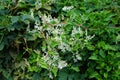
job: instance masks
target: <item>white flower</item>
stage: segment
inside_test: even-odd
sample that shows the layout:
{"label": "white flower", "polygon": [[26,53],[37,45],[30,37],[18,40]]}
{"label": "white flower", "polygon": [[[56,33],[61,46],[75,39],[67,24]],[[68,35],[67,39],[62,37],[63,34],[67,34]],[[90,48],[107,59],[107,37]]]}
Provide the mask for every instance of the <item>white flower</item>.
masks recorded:
{"label": "white flower", "polygon": [[42,7],[42,3],[40,1],[36,1],[35,6],[35,7],[37,10],[41,8]]}
{"label": "white flower", "polygon": [[74,6],[65,6],[61,9],[64,11],[67,11],[68,9],[68,11],[74,8]]}
{"label": "white flower", "polygon": [[52,18],[49,14],[47,17],[45,13],[42,17],[41,15],[43,23],[50,23],[52,19]]}
{"label": "white flower", "polygon": [[95,35],[92,36],[88,35],[90,36],[86,36],[86,40],[92,40],[90,39],[94,38]]}
{"label": "white flower", "polygon": [[61,41],[60,45],[57,47],[63,51],[65,51],[67,46],[67,44],[66,44]]}
{"label": "white flower", "polygon": [[50,57],[46,54],[47,55],[43,55],[42,59],[46,61],[49,61],[50,59]]}
{"label": "white flower", "polygon": [[54,38],[56,41],[60,41],[61,43],[62,39],[62,38],[58,36],[54,36],[56,37]]}
{"label": "white flower", "polygon": [[57,54],[53,56],[54,61],[55,60],[59,60],[60,56],[59,58],[59,54]]}
{"label": "white flower", "polygon": [[60,29],[56,27],[52,32],[52,33],[56,35],[59,34],[63,34],[63,31]]}
{"label": "white flower", "polygon": [[78,60],[82,60],[82,57],[78,54],[76,54],[77,61]]}
{"label": "white flower", "polygon": [[51,79],[53,80],[53,76],[51,72],[48,74]]}
{"label": "white flower", "polygon": [[66,61],[59,61],[58,64],[58,68],[61,69],[67,66],[67,65]]}
{"label": "white flower", "polygon": [[73,27],[72,34],[71,35],[73,38],[75,34],[83,34],[83,32],[80,27],[76,28],[77,27]]}
{"label": "white flower", "polygon": [[53,18],[53,22],[54,20],[58,25],[59,21],[57,18],[56,18]]}
{"label": "white flower", "polygon": [[59,24],[59,23],[55,26],[59,27],[57,26],[61,27],[65,25],[63,24]]}

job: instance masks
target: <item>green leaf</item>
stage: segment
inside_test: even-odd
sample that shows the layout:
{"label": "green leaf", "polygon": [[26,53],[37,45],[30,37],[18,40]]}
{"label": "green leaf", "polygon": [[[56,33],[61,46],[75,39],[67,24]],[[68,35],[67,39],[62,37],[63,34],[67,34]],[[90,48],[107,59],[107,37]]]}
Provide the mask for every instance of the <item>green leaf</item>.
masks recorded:
{"label": "green leaf", "polygon": [[56,78],[58,69],[57,67],[53,67],[52,70],[53,73]]}
{"label": "green leaf", "polygon": [[56,41],[52,41],[50,45],[52,48],[56,47],[58,44],[58,42]]}
{"label": "green leaf", "polygon": [[97,46],[100,48],[105,46],[105,42],[103,41],[99,41],[101,42],[98,42]]}
{"label": "green leaf", "polygon": [[4,9],[4,5],[0,5],[0,10],[3,9]]}
{"label": "green leaf", "polygon": [[58,80],[67,80],[67,74],[65,73],[61,73],[59,76]]}
{"label": "green leaf", "polygon": [[3,50],[3,49],[5,45],[3,41],[0,43],[0,51]]}
{"label": "green leaf", "polygon": [[103,48],[106,50],[113,50],[115,48],[110,45],[106,44]]}
{"label": "green leaf", "polygon": [[0,34],[0,44],[2,42],[4,35],[5,34]]}
{"label": "green leaf", "polygon": [[93,55],[89,57],[89,59],[94,60],[98,60],[98,59],[97,55]]}
{"label": "green leaf", "polygon": [[120,33],[116,38],[116,42],[120,41]]}
{"label": "green leaf", "polygon": [[108,73],[104,73],[104,77],[107,78],[108,77]]}
{"label": "green leaf", "polygon": [[90,50],[94,50],[96,48],[94,46],[89,44],[88,46],[87,44],[87,48]]}
{"label": "green leaf", "polygon": [[111,71],[112,67],[108,66],[106,68],[107,72]]}
{"label": "green leaf", "polygon": [[11,19],[12,24],[13,24],[19,21],[19,16],[13,16]]}
{"label": "green leaf", "polygon": [[34,19],[31,15],[25,14],[21,15],[21,19],[20,17],[21,21],[22,21],[27,24],[29,24],[30,21],[34,21]]}
{"label": "green leaf", "polygon": [[5,76],[8,80],[10,77],[10,73],[9,72],[4,70],[3,72],[4,78]]}
{"label": "green leaf", "polygon": [[96,78],[97,80],[101,80],[102,79],[98,73],[96,72],[91,72],[90,77],[91,78]]}
{"label": "green leaf", "polygon": [[42,59],[40,59],[40,63],[39,63],[42,68],[49,69],[49,68],[46,62]]}
{"label": "green leaf", "polygon": [[106,56],[106,53],[101,49],[99,52],[100,56],[103,58],[107,57]]}
{"label": "green leaf", "polygon": [[80,70],[79,67],[75,66],[72,66],[71,69],[77,72],[81,71]]}
{"label": "green leaf", "polygon": [[69,75],[68,78],[68,80],[73,80],[73,76],[75,75]]}
{"label": "green leaf", "polygon": [[51,10],[51,6],[46,6],[46,5],[41,8],[45,8],[47,10]]}
{"label": "green leaf", "polygon": [[37,36],[36,38],[35,34],[32,33],[28,33],[24,35],[25,39],[28,41],[33,41],[37,39]]}

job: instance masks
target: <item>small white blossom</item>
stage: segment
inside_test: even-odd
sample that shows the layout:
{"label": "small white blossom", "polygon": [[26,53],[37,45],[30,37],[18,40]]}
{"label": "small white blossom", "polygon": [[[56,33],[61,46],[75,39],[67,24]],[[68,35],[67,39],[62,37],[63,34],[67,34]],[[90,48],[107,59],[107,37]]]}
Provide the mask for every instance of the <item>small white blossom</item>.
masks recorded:
{"label": "small white blossom", "polygon": [[77,62],[78,60],[74,58],[73,57],[74,62]]}
{"label": "small white blossom", "polygon": [[64,11],[68,11],[74,8],[74,6],[65,6],[61,9]]}
{"label": "small white blossom", "polygon": [[92,40],[90,39],[94,38],[95,35],[92,36],[88,35],[90,36],[86,36],[86,40]]}
{"label": "small white blossom", "polygon": [[42,3],[40,1],[36,1],[35,6],[35,7],[37,10],[41,8],[42,7]]}
{"label": "small white blossom", "polygon": [[53,76],[51,72],[48,74],[51,79],[53,79]]}
{"label": "small white blossom", "polygon": [[50,23],[52,19],[52,18],[49,14],[47,17],[45,13],[42,17],[41,15],[43,23]]}
{"label": "small white blossom", "polygon": [[73,27],[72,34],[71,35],[73,38],[75,34],[83,34],[83,32],[80,27],[76,28],[77,27]]}
{"label": "small white blossom", "polygon": [[46,61],[50,60],[50,57],[47,55],[43,55],[42,59],[44,59]]}
{"label": "small white blossom", "polygon": [[53,18],[53,22],[54,20],[58,25],[59,21],[57,18],[56,18]]}
{"label": "small white blossom", "polygon": [[59,34],[63,34],[63,31],[60,29],[56,27],[52,32],[52,33],[56,35]]}
{"label": "small white blossom", "polygon": [[58,64],[58,68],[61,69],[67,66],[67,65],[66,61],[59,61]]}
{"label": "small white blossom", "polygon": [[62,39],[62,38],[58,36],[56,36],[53,38],[57,41],[60,41],[61,43]]}
{"label": "small white blossom", "polygon": [[82,58],[78,53],[76,56],[77,60],[82,60]]}
{"label": "small white blossom", "polygon": [[67,44],[66,44],[62,42],[61,42],[59,46],[57,47],[60,49],[64,52],[66,50]]}
{"label": "small white blossom", "polygon": [[34,18],[34,10],[32,8],[30,11],[31,13],[31,17]]}
{"label": "small white blossom", "polygon": [[58,24],[55,26],[59,27],[57,26],[61,27],[65,25],[64,24]]}

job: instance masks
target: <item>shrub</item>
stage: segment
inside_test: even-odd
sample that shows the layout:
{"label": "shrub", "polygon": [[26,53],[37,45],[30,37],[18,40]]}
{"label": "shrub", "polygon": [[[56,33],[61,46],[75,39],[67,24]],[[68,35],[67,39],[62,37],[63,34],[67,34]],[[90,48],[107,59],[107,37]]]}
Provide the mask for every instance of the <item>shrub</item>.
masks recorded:
{"label": "shrub", "polygon": [[114,0],[80,0],[82,1],[76,0],[20,0],[16,1],[12,0],[1,0],[0,3],[0,58],[0,76],[2,80],[60,80],[91,80],[95,79],[96,80],[119,80],[120,78],[120,38],[120,11],[119,9],[120,1]]}

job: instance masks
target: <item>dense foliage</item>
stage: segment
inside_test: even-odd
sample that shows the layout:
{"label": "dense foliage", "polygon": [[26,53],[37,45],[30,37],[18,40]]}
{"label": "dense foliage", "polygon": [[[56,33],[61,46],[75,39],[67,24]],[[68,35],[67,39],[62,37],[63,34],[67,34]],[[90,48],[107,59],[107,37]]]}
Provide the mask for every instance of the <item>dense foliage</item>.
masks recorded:
{"label": "dense foliage", "polygon": [[0,0],[0,79],[3,80],[120,80],[120,0]]}

